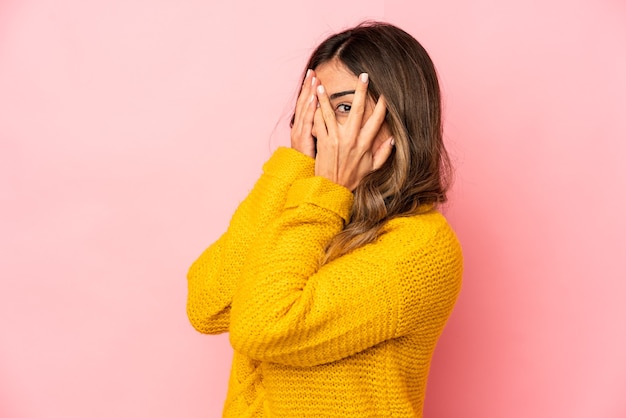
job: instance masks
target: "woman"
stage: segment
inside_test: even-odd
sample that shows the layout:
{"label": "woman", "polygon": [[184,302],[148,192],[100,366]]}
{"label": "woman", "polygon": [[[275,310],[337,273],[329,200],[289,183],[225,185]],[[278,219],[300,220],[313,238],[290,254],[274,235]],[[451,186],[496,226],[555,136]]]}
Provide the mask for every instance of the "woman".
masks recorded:
{"label": "woman", "polygon": [[264,166],[263,175],[233,217],[227,232],[201,255],[189,270],[188,318],[198,331],[212,334],[229,332],[234,356],[224,417],[421,417],[428,371],[434,348],[459,294],[462,274],[462,252],[456,236],[436,206],[446,200],[447,155],[442,141],[440,93],[434,65],[421,45],[399,27],[371,21],[332,36],[319,45],[310,58],[291,124],[291,148],[279,148]]}

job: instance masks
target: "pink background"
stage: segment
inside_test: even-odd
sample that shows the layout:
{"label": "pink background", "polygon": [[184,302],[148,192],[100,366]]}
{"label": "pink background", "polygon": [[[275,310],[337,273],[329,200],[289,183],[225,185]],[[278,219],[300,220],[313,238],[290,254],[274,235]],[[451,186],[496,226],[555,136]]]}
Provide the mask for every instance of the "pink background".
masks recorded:
{"label": "pink background", "polygon": [[513,418],[521,417],[626,418],[626,272],[624,235],[626,231],[626,5],[623,0],[407,1],[242,1],[92,0],[4,0],[0,8],[0,418],[155,417],[218,417],[225,394],[231,352],[226,336],[208,337],[195,333],[185,317],[186,271],[193,259],[225,230],[231,213],[251,187],[271,149],[288,142],[287,122],[301,72],[311,48],[328,34],[370,17],[401,25],[423,42],[438,66],[445,95],[447,140],[457,168],[455,186],[446,212],[465,248],[466,270],[463,293],[435,354],[426,402],[426,417]]}

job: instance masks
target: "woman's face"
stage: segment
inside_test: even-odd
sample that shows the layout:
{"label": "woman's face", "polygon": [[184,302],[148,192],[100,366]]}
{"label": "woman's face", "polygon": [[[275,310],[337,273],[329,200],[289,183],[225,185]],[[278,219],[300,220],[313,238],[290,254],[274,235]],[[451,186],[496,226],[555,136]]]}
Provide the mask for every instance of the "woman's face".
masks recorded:
{"label": "woman's face", "polygon": [[[358,77],[350,72],[339,60],[334,59],[318,66],[315,70],[315,75],[324,87],[330,99],[331,105],[335,111],[335,116],[338,123],[341,124],[345,123],[349,114],[354,96],[355,88],[358,81]],[[377,149],[379,145],[389,138],[390,134],[386,123],[384,123],[373,143],[373,149]],[[373,112],[375,104],[372,98],[368,96],[362,122],[363,125]],[[314,125],[312,134],[316,137]]]}

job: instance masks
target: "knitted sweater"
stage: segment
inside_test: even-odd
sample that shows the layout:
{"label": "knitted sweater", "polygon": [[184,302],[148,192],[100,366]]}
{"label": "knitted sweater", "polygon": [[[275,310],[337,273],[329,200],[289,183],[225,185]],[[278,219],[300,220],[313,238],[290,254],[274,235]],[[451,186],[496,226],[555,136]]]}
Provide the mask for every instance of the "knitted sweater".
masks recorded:
{"label": "knitted sweater", "polygon": [[377,240],[319,267],[319,259],[326,245],[348,222],[354,195],[347,189],[321,177],[314,176],[314,160],[289,148],[279,148],[264,166],[264,172],[249,195],[235,212],[227,232],[195,261],[188,274],[188,318],[199,332],[212,334],[229,332],[234,355],[223,417],[421,417],[428,371],[435,345],[452,310],[461,287],[462,255],[456,236],[442,215],[434,210],[415,216],[397,218],[388,222]]}

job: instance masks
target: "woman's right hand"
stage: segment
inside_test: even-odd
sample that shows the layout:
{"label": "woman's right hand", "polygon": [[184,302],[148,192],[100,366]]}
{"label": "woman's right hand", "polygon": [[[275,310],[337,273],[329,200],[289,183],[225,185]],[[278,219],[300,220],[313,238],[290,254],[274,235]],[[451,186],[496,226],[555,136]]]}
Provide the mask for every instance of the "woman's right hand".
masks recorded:
{"label": "woman's right hand", "polygon": [[291,129],[291,147],[305,155],[315,159],[315,151],[316,145],[312,132],[314,117],[317,106],[317,100],[316,89],[319,84],[314,71],[309,69],[305,77],[301,91],[296,104],[295,116],[293,125]]}

